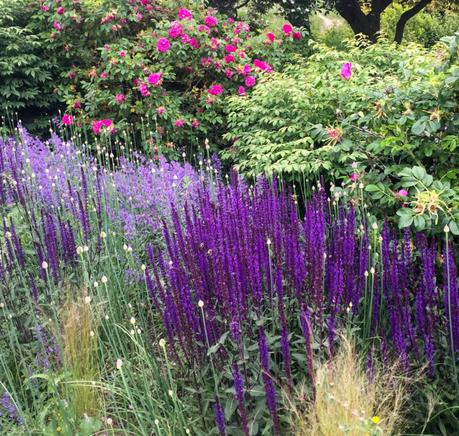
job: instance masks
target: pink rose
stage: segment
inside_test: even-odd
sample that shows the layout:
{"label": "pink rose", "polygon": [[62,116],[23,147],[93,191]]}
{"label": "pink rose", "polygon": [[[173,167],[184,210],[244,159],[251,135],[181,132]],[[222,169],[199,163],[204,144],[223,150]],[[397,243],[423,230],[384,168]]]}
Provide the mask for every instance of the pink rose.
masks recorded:
{"label": "pink rose", "polygon": [[245,94],[245,88],[243,86],[239,86],[238,91],[238,95],[240,96],[244,96]]}
{"label": "pink rose", "polygon": [[62,124],[68,126],[68,125],[72,125],[74,120],[72,115],[66,114],[64,114],[62,118]]}
{"label": "pink rose", "polygon": [[65,11],[65,8],[63,7],[58,7],[56,11],[58,15],[63,15]]}
{"label": "pink rose", "polygon": [[251,66],[249,65],[251,64],[245,64],[242,69],[242,74],[245,75],[249,74],[252,70]]}
{"label": "pink rose", "polygon": [[171,24],[169,31],[169,37],[171,37],[173,39],[178,38],[183,32],[183,25],[176,21],[172,23]]}
{"label": "pink rose", "polygon": [[230,54],[230,55],[225,56],[225,58],[224,59],[227,64],[234,62],[235,60],[234,56]]}
{"label": "pink rose", "polygon": [[162,77],[162,73],[153,73],[148,76],[148,82],[154,86],[156,86],[155,87],[159,85]]}
{"label": "pink rose", "polygon": [[178,18],[181,20],[191,20],[193,17],[193,15],[191,11],[187,9],[183,8],[178,11]]}
{"label": "pink rose", "polygon": [[247,76],[245,79],[245,85],[250,88],[251,87],[253,87],[256,83],[256,78],[253,76]]}
{"label": "pink rose", "polygon": [[356,182],[359,178],[359,174],[355,172],[351,174],[350,179],[352,182]]}
{"label": "pink rose", "polygon": [[178,128],[179,128],[183,127],[185,123],[183,119],[177,119],[176,121],[175,119],[174,126]]}
{"label": "pink rose", "polygon": [[157,108],[156,111],[158,115],[161,115],[165,113],[166,112],[166,108],[162,106],[161,106]]}
{"label": "pink rose", "polygon": [[259,69],[263,71],[270,72],[272,71],[272,67],[268,64],[265,62],[258,59],[255,59],[253,62],[254,66]]}
{"label": "pink rose", "polygon": [[285,35],[289,35],[293,32],[293,28],[291,24],[287,23],[286,23],[282,26],[282,30]]}
{"label": "pink rose", "polygon": [[199,48],[199,43],[197,39],[197,38],[194,37],[189,40],[189,44],[192,48],[197,49]]}
{"label": "pink rose", "polygon": [[199,32],[210,33],[211,29],[206,25],[200,24],[197,28]]}
{"label": "pink rose", "polygon": [[150,90],[149,92],[148,85],[145,83],[141,83],[139,86],[139,90],[142,96],[144,97],[148,97],[150,94]]}
{"label": "pink rose", "polygon": [[212,95],[221,95],[223,92],[224,91],[222,86],[218,84],[214,84],[209,88],[208,93]]}
{"label": "pink rose", "polygon": [[341,78],[345,80],[349,80],[351,78],[352,74],[352,64],[351,62],[347,62],[342,65],[340,74]]}
{"label": "pink rose", "polygon": [[409,192],[405,189],[401,189],[396,193],[396,197],[407,197],[409,196]]}
{"label": "pink rose", "polygon": [[61,25],[59,21],[54,21],[53,26],[56,31],[60,32],[62,29]]}
{"label": "pink rose", "polygon": [[205,17],[204,21],[207,26],[212,27],[216,26],[218,23],[218,22],[217,18],[211,15]]}
{"label": "pink rose", "polygon": [[167,52],[170,48],[170,43],[168,39],[164,37],[160,38],[159,38],[157,42],[157,50],[160,52]]}
{"label": "pink rose", "polygon": [[125,95],[120,93],[115,96],[116,101],[120,104],[124,102],[125,100]]}
{"label": "pink rose", "polygon": [[228,53],[232,53],[236,51],[237,49],[237,47],[231,44],[229,44],[225,47],[225,51]]}
{"label": "pink rose", "polygon": [[270,32],[266,34],[268,41],[272,42],[270,43],[274,42],[275,38],[275,35],[272,33]]}

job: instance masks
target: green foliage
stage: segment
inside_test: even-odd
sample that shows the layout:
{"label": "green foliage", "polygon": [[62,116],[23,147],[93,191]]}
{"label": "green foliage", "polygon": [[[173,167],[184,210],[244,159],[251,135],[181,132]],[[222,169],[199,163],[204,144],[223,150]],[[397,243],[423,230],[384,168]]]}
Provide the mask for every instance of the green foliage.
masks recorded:
{"label": "green foliage", "polygon": [[[251,176],[276,173],[290,180],[299,182],[308,177],[316,177],[320,174],[346,180],[354,171],[360,182],[372,186],[369,191],[377,204],[383,208],[400,206],[397,190],[405,187],[402,180],[404,168],[414,166],[423,167],[434,179],[428,186],[443,193],[445,220],[452,220],[450,210],[457,205],[459,147],[459,120],[458,116],[459,72],[457,61],[457,46],[459,37],[450,37],[430,51],[412,44],[400,48],[382,41],[363,50],[350,44],[346,53],[319,45],[304,67],[299,62],[261,83],[249,97],[228,97],[229,129],[225,137],[234,141],[233,147],[223,153],[224,158],[233,160],[239,169]],[[340,77],[341,64],[350,60],[353,64],[353,74],[349,81]],[[424,223],[419,216],[414,222],[419,229],[435,224],[440,229],[447,223],[435,218]],[[381,186],[385,189],[381,193],[374,186]],[[382,208],[381,213],[387,214],[387,210]]]}
{"label": "green foliage", "polygon": [[[403,42],[416,42],[428,47],[432,46],[443,37],[453,34],[459,29],[459,14],[456,10],[452,10],[445,7],[443,8],[432,8],[421,11],[408,21],[404,34]],[[381,18],[382,24],[382,32],[390,38],[393,39],[396,24],[400,16],[406,8],[402,4],[394,3],[387,8]]]}
{"label": "green foliage", "polygon": [[19,115],[27,118],[30,113],[41,111],[39,115],[46,115],[42,112],[49,109],[58,101],[53,91],[53,77],[55,70],[53,63],[46,55],[46,43],[41,37],[39,31],[35,30],[31,22],[32,11],[29,7],[29,2],[25,0],[10,1],[6,0],[0,0],[0,113],[8,112],[13,113],[19,110]]}

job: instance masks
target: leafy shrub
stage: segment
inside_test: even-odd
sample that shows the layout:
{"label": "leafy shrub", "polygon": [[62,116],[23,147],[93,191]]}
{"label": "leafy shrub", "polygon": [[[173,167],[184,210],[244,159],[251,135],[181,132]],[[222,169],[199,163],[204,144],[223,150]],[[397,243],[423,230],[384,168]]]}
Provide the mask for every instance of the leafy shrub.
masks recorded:
{"label": "leafy shrub", "polygon": [[26,120],[35,117],[42,120],[50,116],[46,113],[57,103],[57,97],[53,91],[56,69],[51,59],[48,58],[45,41],[41,38],[40,31],[33,26],[31,18],[34,11],[30,8],[28,0],[0,0],[0,113],[4,114],[8,112],[11,115],[18,111],[20,117]]}
{"label": "leafy shrub", "polygon": [[[452,214],[457,203],[457,193],[458,137],[458,91],[457,38],[452,37],[431,51],[410,44],[400,49],[382,41],[363,50],[352,45],[347,52],[335,51],[320,45],[305,67],[295,65],[261,83],[252,94],[243,98],[229,97],[228,102],[228,132],[225,137],[234,140],[234,146],[223,153],[224,158],[233,159],[239,169],[249,175],[278,173],[291,180],[298,181],[324,173],[348,181],[365,183],[376,201],[384,208],[400,205],[401,172],[405,167],[421,166],[436,179],[442,179],[446,190],[451,182],[454,192],[448,195],[447,211],[438,219],[433,220],[438,229],[457,219]],[[347,79],[340,76],[340,69],[351,60],[353,68],[351,76]],[[407,200],[412,200],[416,189],[412,183],[413,190]],[[383,189],[383,193],[375,188],[375,184]],[[423,220],[419,220],[419,228],[423,228]]]}
{"label": "leafy shrub", "polygon": [[78,115],[77,120],[89,125],[92,120],[108,118],[114,121],[118,132],[133,126],[135,130],[144,130],[156,148],[164,153],[178,157],[177,145],[197,146],[209,137],[211,145],[220,143],[223,120],[223,95],[249,92],[256,82],[289,60],[291,51],[301,46],[306,53],[309,48],[303,43],[301,34],[290,27],[279,29],[269,38],[265,35],[256,36],[245,23],[232,20],[204,8],[200,2],[190,2],[190,9],[179,8],[175,2],[154,3],[148,0],[128,2],[111,0],[90,7],[86,4],[64,0],[57,5],[51,1],[44,2],[40,16],[42,28],[47,32],[53,49],[67,56],[72,65],[63,74],[59,91],[70,112]]}

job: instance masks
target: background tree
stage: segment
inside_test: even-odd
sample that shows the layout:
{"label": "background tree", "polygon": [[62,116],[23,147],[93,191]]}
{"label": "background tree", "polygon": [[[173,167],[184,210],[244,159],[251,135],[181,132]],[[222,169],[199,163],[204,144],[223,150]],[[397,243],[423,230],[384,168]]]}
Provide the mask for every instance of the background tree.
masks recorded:
{"label": "background tree", "polygon": [[391,5],[396,3],[400,4],[406,8],[399,18],[396,24],[394,40],[399,43],[402,41],[406,24],[413,17],[429,5],[435,5],[441,8],[453,7],[458,4],[458,0],[444,0],[440,2],[433,0],[309,0],[222,0],[209,0],[210,5],[229,15],[236,15],[239,8],[246,6],[255,11],[263,13],[277,4],[286,18],[297,26],[309,27],[309,16],[311,12],[316,10],[335,11],[348,23],[355,34],[364,34],[370,41],[375,42],[381,29],[381,17],[384,11]]}

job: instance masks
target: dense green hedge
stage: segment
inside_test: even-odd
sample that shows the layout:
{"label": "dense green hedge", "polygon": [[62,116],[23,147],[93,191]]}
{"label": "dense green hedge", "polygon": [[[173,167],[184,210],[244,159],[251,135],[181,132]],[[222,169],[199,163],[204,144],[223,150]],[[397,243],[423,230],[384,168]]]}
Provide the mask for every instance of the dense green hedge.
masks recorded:
{"label": "dense green hedge", "polygon": [[55,85],[54,79],[58,69],[47,51],[47,43],[42,37],[39,29],[34,26],[32,18],[34,11],[30,8],[28,0],[0,0],[0,113],[9,112],[11,116],[17,111],[20,118],[31,119],[46,122],[53,110],[55,110],[58,99],[53,89]]}

